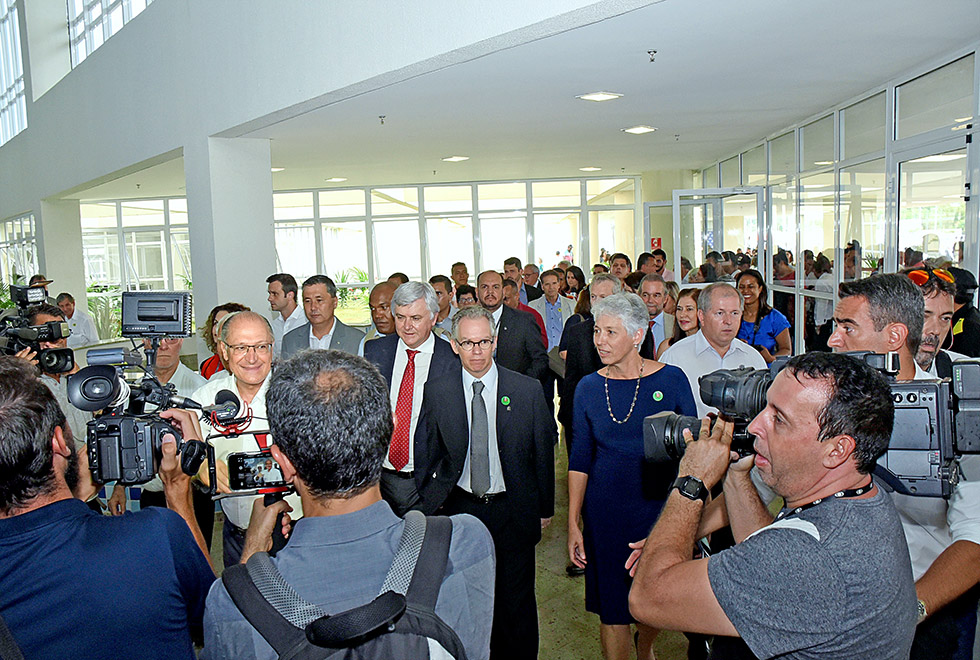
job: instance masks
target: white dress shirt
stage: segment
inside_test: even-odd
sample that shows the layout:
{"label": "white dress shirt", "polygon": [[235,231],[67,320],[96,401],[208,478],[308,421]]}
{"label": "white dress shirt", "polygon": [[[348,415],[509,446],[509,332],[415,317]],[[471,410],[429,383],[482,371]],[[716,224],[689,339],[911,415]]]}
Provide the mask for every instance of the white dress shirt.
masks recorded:
{"label": "white dress shirt", "polygon": [[[237,386],[234,376],[226,371],[217,374],[203,386],[192,394],[190,398],[203,405],[215,404],[215,397],[220,390],[228,390],[235,393],[243,407],[238,416],[244,416],[245,409],[244,400]],[[227,462],[228,453],[245,451],[252,452],[262,449],[254,435],[244,434],[237,437],[220,437],[212,440],[216,460]],[[221,507],[228,521],[240,528],[247,528],[253,503],[259,496],[252,497],[232,497],[221,500]],[[266,410],[265,399],[269,381],[268,377],[255,395],[249,407],[253,418],[247,429],[249,431],[267,431],[269,427]],[[298,495],[293,494],[285,498],[293,508],[292,516],[295,521],[302,517],[302,505]],[[202,431],[206,438],[209,434],[218,433],[205,421],[201,421]],[[267,439],[270,446],[273,442],[270,434]]]}
{"label": "white dress shirt", "polygon": [[767,369],[767,364],[758,351],[739,339],[733,339],[727,352],[723,357],[714,349],[700,330],[696,334],[682,339],[669,347],[659,359],[663,363],[672,365],[681,369],[688,378],[697,409],[697,415],[702,418],[710,412],[717,412],[717,408],[706,405],[700,398],[698,378],[719,369],[733,369],[741,367],[751,367],[757,369]]}
{"label": "white dress shirt", "polygon": [[71,332],[67,340],[67,344],[69,348],[76,348],[96,344],[99,340],[93,317],[88,312],[76,307],[71,318],[67,320]]}
{"label": "white dress shirt", "polygon": [[312,324],[310,325],[309,334],[309,345],[310,349],[329,349],[333,334],[337,327],[336,317],[332,323],[330,331],[321,338],[317,338],[314,333]]}
{"label": "white dress shirt", "polygon": [[[401,471],[409,472],[414,470],[414,439],[423,396],[424,385],[427,380],[436,341],[435,337],[431,332],[428,337],[420,346],[413,350],[419,351],[415,356],[415,373],[409,437],[409,449],[408,462]],[[398,395],[406,368],[408,363],[407,346],[403,340],[399,339],[396,350],[392,373],[390,392],[390,399],[392,411],[396,410],[398,399]],[[389,469],[395,469],[386,455],[383,467]]]}
{"label": "white dress shirt", "polygon": [[[484,385],[482,396],[486,405],[488,420],[488,442],[490,482],[487,494],[503,493],[506,489],[503,476],[497,440],[496,423],[496,405],[498,386],[498,371],[495,361],[488,372],[479,379]],[[468,428],[472,430],[472,416],[473,384],[477,379],[463,368],[462,379]],[[466,454],[461,477],[457,484],[462,489],[471,493],[470,443],[468,441]]]}
{"label": "white dress shirt", "polygon": [[305,312],[301,306],[297,306],[289,317],[284,319],[281,313],[275,314],[270,323],[273,331],[274,339],[274,353],[275,357],[279,357],[281,353],[282,342],[284,335],[292,330],[297,328],[308,322]]}
{"label": "white dress shirt", "polygon": [[[909,548],[914,579],[919,580],[942,552],[954,542],[964,540],[980,544],[980,455],[968,455],[960,458],[960,479],[948,501],[941,498],[913,496],[892,492],[891,496],[899,515]],[[916,365],[915,380],[929,380],[935,378]]]}

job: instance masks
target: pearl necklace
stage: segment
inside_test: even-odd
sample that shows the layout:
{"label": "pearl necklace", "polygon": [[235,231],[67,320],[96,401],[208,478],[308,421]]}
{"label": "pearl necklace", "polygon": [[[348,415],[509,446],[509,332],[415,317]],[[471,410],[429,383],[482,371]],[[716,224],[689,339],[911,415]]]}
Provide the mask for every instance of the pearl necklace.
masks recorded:
{"label": "pearl necklace", "polygon": [[614,422],[621,425],[626,423],[630,418],[634,409],[637,399],[641,380],[643,376],[643,365],[645,361],[641,357],[641,362],[633,398],[627,416],[622,420],[617,419],[613,413],[608,391],[608,367],[604,383],[606,403],[609,416]]}

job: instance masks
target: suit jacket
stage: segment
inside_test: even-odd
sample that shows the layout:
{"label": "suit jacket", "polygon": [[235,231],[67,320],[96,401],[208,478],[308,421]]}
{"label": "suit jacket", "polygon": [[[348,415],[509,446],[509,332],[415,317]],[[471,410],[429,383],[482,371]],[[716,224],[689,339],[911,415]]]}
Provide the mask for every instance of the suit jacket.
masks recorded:
{"label": "suit jacket", "polygon": [[[554,446],[558,438],[555,423],[548,410],[540,384],[533,379],[499,366],[496,408],[496,438],[507,496],[505,501],[510,508],[515,541],[532,544],[541,538],[540,519],[554,515]],[[457,366],[450,375],[426,382],[420,421],[427,430],[425,438],[417,438],[415,458],[416,474],[422,473],[422,481],[419,491],[422,499],[421,510],[431,515],[443,504],[460,479],[469,447],[469,430],[461,366]]]}
{"label": "suit jacket", "polygon": [[[335,317],[334,321],[335,325],[329,348],[346,352],[357,356],[360,342],[364,336],[364,332],[347,326]],[[283,338],[281,355],[282,359],[287,359],[299,351],[309,349],[310,324],[307,323],[285,334]]]}
{"label": "suit jacket", "polygon": [[[574,313],[575,302],[560,295],[557,300],[561,310],[561,321],[563,329],[568,320]],[[542,296],[532,302],[530,302],[528,306],[537,311],[546,322],[546,298]]]}
{"label": "suit jacket", "polygon": [[[655,341],[650,327],[645,334],[644,341],[641,347],[641,353],[653,360],[660,342]],[[669,339],[672,335],[674,331],[675,318],[672,314],[663,313],[664,335],[664,339]]]}
{"label": "suit jacket", "polygon": [[498,328],[498,335],[495,362],[500,366],[531,377],[542,382],[548,370],[548,360],[546,350],[541,338],[541,331],[529,313],[517,311],[503,305]]}
{"label": "suit jacket", "polygon": [[[399,338],[396,334],[386,336],[382,335],[364,344],[364,357],[378,368],[388,384],[390,389],[392,379],[393,369]],[[449,374],[460,367],[459,358],[452,349],[449,343],[436,337],[434,345],[434,351],[430,364],[427,382]]]}
{"label": "suit jacket", "polygon": [[[599,357],[593,341],[595,322],[594,318],[589,318],[569,328],[566,346],[566,364],[558,418],[568,432],[572,424],[574,392],[579,381],[587,375],[599,370],[604,366]],[[640,356],[649,359],[654,359],[656,347],[648,328],[643,344],[640,348]]]}
{"label": "suit jacket", "polygon": [[542,297],[544,292],[539,288],[535,286],[523,284],[525,289],[527,298],[529,305],[533,301]]}

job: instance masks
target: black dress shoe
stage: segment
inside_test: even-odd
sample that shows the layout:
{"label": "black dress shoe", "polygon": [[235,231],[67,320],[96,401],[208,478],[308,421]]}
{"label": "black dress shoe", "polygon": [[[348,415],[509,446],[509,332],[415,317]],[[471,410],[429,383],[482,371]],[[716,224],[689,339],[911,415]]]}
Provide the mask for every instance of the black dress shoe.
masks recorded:
{"label": "black dress shoe", "polygon": [[579,576],[584,575],[585,569],[574,564],[570,564],[566,566],[566,574],[570,577],[575,577]]}

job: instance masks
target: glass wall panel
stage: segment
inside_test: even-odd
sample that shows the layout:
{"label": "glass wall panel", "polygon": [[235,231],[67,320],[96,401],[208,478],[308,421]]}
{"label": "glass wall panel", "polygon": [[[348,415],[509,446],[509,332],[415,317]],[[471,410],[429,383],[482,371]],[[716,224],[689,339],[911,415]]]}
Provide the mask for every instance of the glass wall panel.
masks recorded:
{"label": "glass wall panel", "polygon": [[115,230],[111,231],[103,231],[85,232],[82,236],[82,243],[86,274],[86,282],[87,286],[98,285],[109,285],[120,286],[122,281],[121,266],[118,238]]}
{"label": "glass wall panel", "polygon": [[371,190],[371,212],[373,216],[386,215],[396,215],[414,213],[418,212],[418,188],[413,186],[401,188],[380,188]]}
{"label": "glass wall panel", "polygon": [[367,269],[367,246],[365,234],[365,223],[361,221],[350,221],[348,222],[325,222],[321,225],[323,268],[322,272],[328,275],[338,285],[369,281]]}
{"label": "glass wall panel", "polygon": [[115,202],[108,202],[106,203],[84,203],[80,204],[80,213],[81,225],[83,232],[87,230],[106,229],[115,229],[118,223],[117,216],[117,207]]}
{"label": "glass wall panel", "polygon": [[713,165],[703,170],[703,175],[704,183],[703,187],[710,188],[718,187],[719,183],[718,172],[718,165]]}
{"label": "glass wall panel", "polygon": [[319,214],[321,218],[356,217],[364,216],[366,212],[365,191],[357,189],[351,190],[326,190],[318,192]]}
{"label": "glass wall panel", "polygon": [[713,222],[714,206],[709,203],[681,205],[679,210],[680,216],[680,253],[682,261],[681,272],[676,274],[679,280],[685,276],[683,259],[687,259],[692,268],[697,269],[704,260],[705,255],[708,250],[705,249],[705,236],[711,234],[713,230]]}
{"label": "glass wall panel", "polygon": [[125,232],[127,283],[127,290],[166,290],[170,284],[166,267],[164,234],[163,230],[151,231],[129,231]]}
{"label": "glass wall panel", "polygon": [[966,203],[964,198],[967,164],[966,148],[955,151],[899,163],[899,266],[915,266],[926,260],[935,265],[961,265],[965,233]]}
{"label": "glass wall panel", "polygon": [[122,223],[122,227],[161,226],[164,224],[164,205],[163,200],[139,200],[137,201],[127,201],[121,203]]}
{"label": "glass wall panel", "polygon": [[767,173],[765,153],[765,144],[753,148],[743,153],[741,162],[742,166],[742,184],[747,185],[766,185],[767,181]]}
{"label": "glass wall panel", "polygon": [[346,324],[353,326],[366,326],[371,324],[370,312],[368,304],[369,298],[369,287],[349,287],[338,288],[338,304],[335,310],[336,317]]}
{"label": "glass wall panel", "polygon": [[[500,213],[498,214],[480,214],[480,221],[482,263],[480,271],[491,269],[502,270],[504,260],[515,255],[525,261],[527,238],[526,217],[525,213]],[[471,273],[475,281],[475,273]]]}
{"label": "glass wall panel", "polygon": [[[532,183],[532,192],[533,204],[535,208],[552,207],[577,207],[581,205],[581,182],[577,180],[571,181],[549,181]],[[481,185],[481,209],[483,206],[482,200],[483,194]]]}
{"label": "glass wall panel", "polygon": [[721,187],[734,187],[740,185],[739,158],[735,156],[720,163],[721,181]]}
{"label": "glass wall panel", "polygon": [[568,255],[572,257],[571,261],[573,265],[578,264],[576,251],[579,244],[579,228],[580,212],[568,213],[534,214],[534,262],[543,269],[551,268]]}
{"label": "glass wall panel", "polygon": [[631,256],[631,262],[634,258],[634,214],[632,210],[610,210],[608,211],[590,211],[588,215],[590,236],[590,263],[598,263],[603,250],[608,256],[619,251]]}
{"label": "glass wall panel", "polygon": [[801,171],[805,171],[827,167],[834,164],[834,122],[833,115],[829,115],[803,127],[801,131],[802,155]]}
{"label": "glass wall panel", "polygon": [[32,215],[10,219],[0,222],[0,282],[7,284],[26,284],[29,277],[38,271],[36,245],[34,233],[34,223]]}
{"label": "glass wall panel", "polygon": [[379,222],[373,223],[374,243],[374,253],[376,260],[376,279],[380,281],[395,272],[402,272],[412,280],[421,280],[422,272],[419,245],[419,228],[417,219]]}
{"label": "glass wall panel", "polygon": [[883,150],[885,145],[885,136],[886,104],[885,91],[852,105],[841,111],[842,159],[849,159],[867,153]]}
{"label": "glass wall panel", "polygon": [[973,119],[974,79],[974,56],[971,54],[917,78],[896,88],[896,138],[900,139],[935,129],[954,126],[969,122]]}
{"label": "glass wall panel", "polygon": [[[804,270],[807,278],[812,277],[812,268],[816,256],[822,254],[832,263],[834,258],[835,208],[836,201],[835,186],[835,176],[833,171],[801,178],[800,205],[800,248],[804,253]],[[809,255],[804,252],[809,251]]]}
{"label": "glass wall panel", "polygon": [[614,179],[586,180],[586,192],[587,204],[592,205],[627,204],[634,204],[635,200],[634,193],[634,179]]}
{"label": "glass wall panel", "polygon": [[188,225],[187,204],[185,198],[175,198],[168,201],[169,221],[170,225]]}
{"label": "glass wall panel", "polygon": [[277,221],[285,220],[310,219],[314,218],[313,202],[313,192],[299,192],[297,193],[277,193],[273,195],[274,211],[274,219]]}
{"label": "glass wall panel", "polygon": [[426,219],[427,231],[429,270],[429,275],[443,274],[447,276],[451,275],[451,265],[456,262],[461,261],[469,265],[474,263],[473,252],[472,215],[467,215],[443,217],[430,217]]}
{"label": "glass wall panel", "polygon": [[171,271],[174,275],[174,290],[192,290],[191,264],[189,238],[189,233],[187,229],[171,230],[170,236],[171,240]]}
{"label": "glass wall panel", "polygon": [[879,159],[840,170],[840,236],[841,246],[844,250],[842,279],[849,280],[867,276],[881,269],[884,250],[886,229],[885,214],[885,159]]}
{"label": "glass wall panel", "polygon": [[299,283],[307,278],[319,272],[316,261],[316,237],[313,222],[275,223],[275,236],[277,265],[278,271],[292,273]]}
{"label": "glass wall panel", "polygon": [[770,142],[770,180],[794,176],[796,172],[796,156],[795,133],[791,131],[776,138]]}
{"label": "glass wall panel", "polygon": [[436,212],[468,212],[472,210],[472,189],[470,185],[464,186],[428,186],[423,189],[424,201],[424,210],[429,213]]}
{"label": "glass wall panel", "polygon": [[[478,184],[478,205],[481,210],[517,210],[526,208],[528,202],[527,197],[526,184],[522,182],[486,184]],[[542,206],[549,200],[548,191],[542,191]],[[578,196],[576,192],[576,200],[573,204],[578,205]]]}

